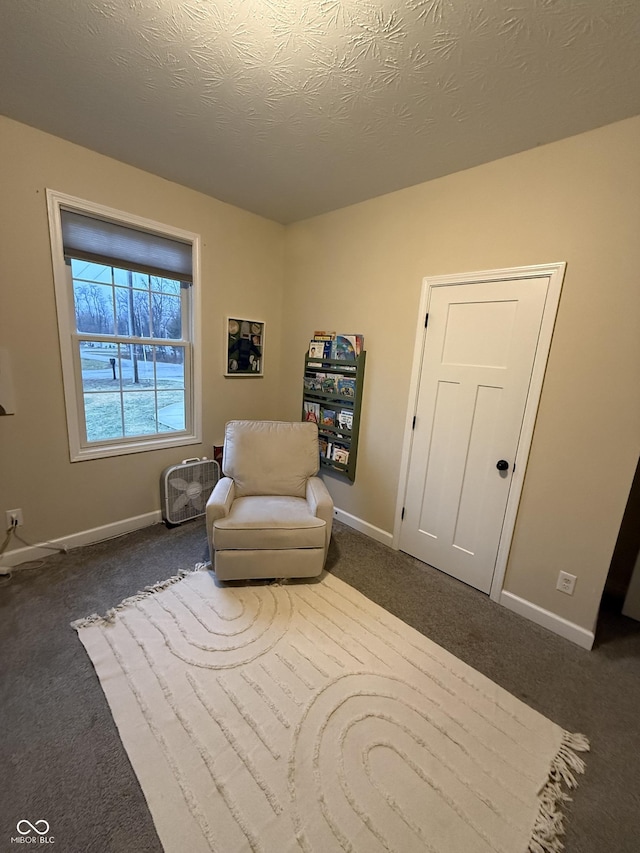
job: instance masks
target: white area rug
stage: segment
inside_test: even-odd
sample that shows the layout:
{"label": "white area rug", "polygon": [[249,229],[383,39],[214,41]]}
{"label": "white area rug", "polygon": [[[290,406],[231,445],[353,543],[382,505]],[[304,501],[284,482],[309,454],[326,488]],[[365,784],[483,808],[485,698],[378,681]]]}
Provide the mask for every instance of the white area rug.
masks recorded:
{"label": "white area rug", "polygon": [[584,765],[574,752],[588,749],[586,738],[566,732],[336,578],[328,575],[319,583],[219,588],[209,571],[197,571],[169,579],[122,603],[103,618],[93,616],[74,624],[96,670],[124,744],[148,802],[159,835],[167,853],[225,853],[307,851],[471,853],[545,853],[561,849],[562,820],[559,808]]}

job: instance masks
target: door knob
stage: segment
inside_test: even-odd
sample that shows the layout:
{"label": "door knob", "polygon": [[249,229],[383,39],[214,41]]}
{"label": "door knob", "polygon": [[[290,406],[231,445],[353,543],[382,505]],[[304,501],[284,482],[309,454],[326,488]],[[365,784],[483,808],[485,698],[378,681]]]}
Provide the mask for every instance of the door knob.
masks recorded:
{"label": "door knob", "polygon": [[505,460],[502,459],[497,462],[496,467],[499,471],[504,471],[508,470],[509,466],[509,463]]}

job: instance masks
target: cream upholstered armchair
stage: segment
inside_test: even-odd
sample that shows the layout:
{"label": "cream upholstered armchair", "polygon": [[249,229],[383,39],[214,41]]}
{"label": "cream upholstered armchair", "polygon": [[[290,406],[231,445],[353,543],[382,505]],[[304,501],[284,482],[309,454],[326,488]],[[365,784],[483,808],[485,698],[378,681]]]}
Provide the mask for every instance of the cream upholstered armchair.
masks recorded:
{"label": "cream upholstered armchair", "polygon": [[206,506],[206,522],[212,564],[218,579],[309,577],[320,575],[325,562],[332,528],[333,504],[325,484],[316,476],[319,466],[318,433],[316,424],[307,422],[249,421],[236,420],[226,424],[223,457],[223,476],[215,486]]}

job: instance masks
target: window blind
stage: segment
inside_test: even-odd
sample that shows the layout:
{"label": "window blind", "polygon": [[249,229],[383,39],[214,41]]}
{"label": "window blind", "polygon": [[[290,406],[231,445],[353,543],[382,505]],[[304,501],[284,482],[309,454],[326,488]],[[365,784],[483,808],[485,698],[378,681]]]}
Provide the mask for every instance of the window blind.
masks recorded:
{"label": "window blind", "polygon": [[191,243],[140,230],[111,221],[101,219],[63,208],[61,214],[64,258],[75,258],[164,277],[192,284],[192,247]]}

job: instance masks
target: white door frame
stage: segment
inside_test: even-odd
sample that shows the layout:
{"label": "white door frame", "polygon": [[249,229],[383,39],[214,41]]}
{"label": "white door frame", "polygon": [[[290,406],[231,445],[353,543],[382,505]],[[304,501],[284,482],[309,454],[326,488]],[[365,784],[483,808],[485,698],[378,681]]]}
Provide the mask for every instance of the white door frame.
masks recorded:
{"label": "white door frame", "polygon": [[549,284],[519,440],[515,460],[515,470],[512,475],[490,594],[492,600],[499,601],[504,579],[534,428],[566,266],[565,262],[546,264],[423,278],[419,310],[400,469],[400,475],[392,545],[394,549],[399,550],[400,531],[407,486],[413,434],[413,421],[417,407],[420,377],[426,335],[425,328],[425,317],[428,312],[432,288],[443,286],[471,284],[518,279],[549,278]]}

